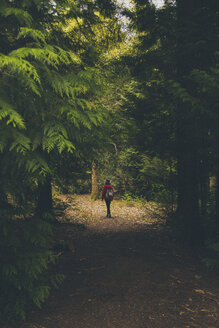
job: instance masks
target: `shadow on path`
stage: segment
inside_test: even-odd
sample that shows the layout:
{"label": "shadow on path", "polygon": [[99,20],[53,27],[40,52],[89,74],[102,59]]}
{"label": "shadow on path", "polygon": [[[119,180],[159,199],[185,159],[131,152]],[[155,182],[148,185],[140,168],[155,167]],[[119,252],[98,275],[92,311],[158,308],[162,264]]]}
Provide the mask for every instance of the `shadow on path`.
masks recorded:
{"label": "shadow on path", "polygon": [[113,220],[99,219],[97,225],[101,225],[101,230],[94,227],[77,225],[69,223],[59,225],[56,232],[62,239],[71,238],[74,242],[75,252],[64,252],[59,261],[58,269],[66,275],[66,279],[58,291],[54,291],[42,309],[32,313],[25,325],[17,325],[18,328],[136,328],[187,328],[191,327],[208,328],[215,328],[219,326],[218,316],[219,312],[219,281],[213,274],[207,273],[195,258],[184,253],[182,249],[177,249],[176,245],[170,240],[169,234],[164,225],[157,224],[133,225],[129,229],[121,230],[112,229],[119,217]]}

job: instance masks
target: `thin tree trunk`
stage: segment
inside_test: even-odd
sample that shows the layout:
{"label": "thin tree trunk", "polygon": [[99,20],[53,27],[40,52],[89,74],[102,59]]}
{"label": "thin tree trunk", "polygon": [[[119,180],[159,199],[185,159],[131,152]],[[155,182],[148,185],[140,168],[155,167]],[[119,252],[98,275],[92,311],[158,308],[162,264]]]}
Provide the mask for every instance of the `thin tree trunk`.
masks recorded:
{"label": "thin tree trunk", "polygon": [[91,199],[93,200],[97,200],[99,196],[98,187],[98,176],[96,164],[93,160],[92,165],[92,184]]}
{"label": "thin tree trunk", "polygon": [[200,164],[200,191],[201,209],[201,213],[202,217],[206,217],[207,215],[207,206],[209,198],[209,175],[208,166],[205,160],[202,160]]}
{"label": "thin tree trunk", "polygon": [[207,205],[208,201],[209,187],[209,180],[207,176],[203,176],[200,185],[200,189],[201,207],[201,213],[202,217],[206,217],[207,215]]}
{"label": "thin tree trunk", "polygon": [[219,233],[219,156],[217,161],[218,161],[217,173],[216,180],[216,219],[217,233]]}
{"label": "thin tree trunk", "polygon": [[209,127],[209,123],[208,118],[206,115],[202,115],[200,123],[201,128],[200,129],[200,145],[201,149],[200,156],[200,163],[199,167],[200,173],[199,172],[200,179],[199,184],[200,182],[200,191],[201,211],[202,218],[207,217],[207,207],[209,200],[210,188],[209,167],[209,144],[208,139]]}

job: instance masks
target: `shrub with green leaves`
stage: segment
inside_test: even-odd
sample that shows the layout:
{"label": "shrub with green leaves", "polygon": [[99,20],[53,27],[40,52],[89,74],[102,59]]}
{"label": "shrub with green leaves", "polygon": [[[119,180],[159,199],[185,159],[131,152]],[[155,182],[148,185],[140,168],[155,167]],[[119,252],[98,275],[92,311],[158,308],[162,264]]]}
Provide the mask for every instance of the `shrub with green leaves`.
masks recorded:
{"label": "shrub with green leaves", "polygon": [[50,224],[38,218],[32,218],[24,220],[19,219],[15,220],[12,217],[13,213],[9,214],[9,212],[1,211],[0,230],[0,261],[1,265],[0,276],[0,317],[3,319],[12,320],[18,317],[25,318],[26,310],[34,305],[40,307],[43,301],[48,297],[51,287],[58,286],[63,279],[63,275],[59,274],[48,275],[48,268],[50,264],[55,262],[55,257],[51,249],[51,243],[52,229]]}

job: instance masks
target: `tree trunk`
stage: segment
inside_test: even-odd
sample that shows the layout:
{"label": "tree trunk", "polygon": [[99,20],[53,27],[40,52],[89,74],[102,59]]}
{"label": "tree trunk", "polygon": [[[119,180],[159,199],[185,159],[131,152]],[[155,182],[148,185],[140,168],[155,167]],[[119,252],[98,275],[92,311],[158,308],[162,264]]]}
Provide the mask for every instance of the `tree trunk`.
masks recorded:
{"label": "tree trunk", "polygon": [[38,189],[37,191],[38,195],[36,211],[38,215],[43,215],[47,213],[52,213],[53,208],[52,199],[52,195],[51,176],[49,175],[45,178],[44,182],[38,182]]}
{"label": "tree trunk", "polygon": [[207,153],[205,152],[200,162],[200,175],[199,173],[200,179],[200,193],[201,209],[201,213],[202,217],[206,217],[207,215],[207,205],[209,200],[210,186],[209,172],[208,157]]}
{"label": "tree trunk", "polygon": [[93,200],[97,200],[99,196],[98,187],[98,176],[96,164],[93,160],[92,165],[92,184],[91,199]]}
{"label": "tree trunk", "polygon": [[200,191],[201,209],[201,213],[202,217],[206,217],[207,215],[207,207],[209,195],[209,178],[207,169],[205,166],[205,164],[202,164],[202,168],[201,169],[202,171],[200,177]]}
{"label": "tree trunk", "polygon": [[184,131],[178,132],[178,207],[177,211],[178,217],[177,227],[179,232],[181,236],[189,245],[193,247],[200,246],[202,243],[202,232],[200,216],[199,210],[198,173],[198,161],[197,146],[195,140],[195,131],[194,126],[192,121],[188,122],[184,121]]}
{"label": "tree trunk", "polygon": [[[199,208],[199,185],[198,170],[199,162],[198,141],[197,112],[193,111],[192,104],[188,101],[184,101],[180,99],[177,108],[177,129],[178,185],[177,229],[180,237],[184,239],[191,247],[198,247],[202,244],[203,238]],[[177,61],[178,81],[182,87],[190,92],[190,86],[188,77],[195,66],[193,57],[194,55],[191,50],[191,40],[194,39],[192,22],[193,24],[193,13],[198,7],[198,2],[194,0],[177,0],[178,29]]]}
{"label": "tree trunk", "polygon": [[219,156],[217,160],[218,162],[217,172],[216,181],[216,220],[217,234],[219,234]]}

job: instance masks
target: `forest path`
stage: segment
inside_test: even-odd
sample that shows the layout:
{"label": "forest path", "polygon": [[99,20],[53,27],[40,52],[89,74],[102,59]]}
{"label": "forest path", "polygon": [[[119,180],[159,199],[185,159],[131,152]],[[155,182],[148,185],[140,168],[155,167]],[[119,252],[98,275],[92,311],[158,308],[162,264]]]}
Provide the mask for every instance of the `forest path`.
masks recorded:
{"label": "forest path", "polygon": [[112,219],[108,219],[104,216],[106,211],[105,204],[100,201],[92,202],[87,195],[81,196],[66,195],[59,197],[67,207],[56,211],[61,223],[56,228],[56,238],[64,240],[71,250],[74,243],[75,251],[64,251],[60,258],[58,269],[65,274],[66,278],[60,288],[54,291],[40,310],[35,310],[28,318],[26,323],[15,327],[21,328],[190,328],[214,328],[219,327],[219,280],[214,274],[208,273],[194,256],[176,246],[170,237],[171,235],[165,225],[165,220],[161,218],[159,211],[149,204],[144,208],[132,204],[114,200],[112,204]]}

